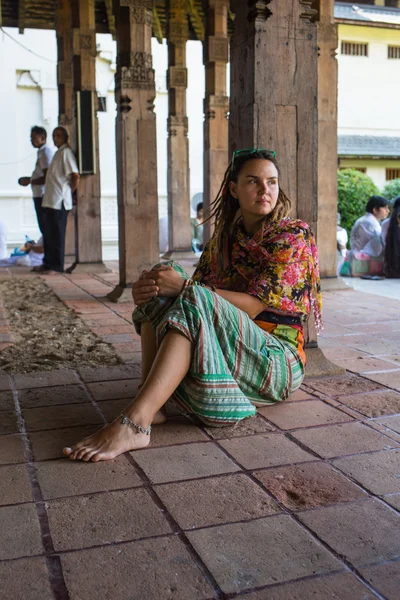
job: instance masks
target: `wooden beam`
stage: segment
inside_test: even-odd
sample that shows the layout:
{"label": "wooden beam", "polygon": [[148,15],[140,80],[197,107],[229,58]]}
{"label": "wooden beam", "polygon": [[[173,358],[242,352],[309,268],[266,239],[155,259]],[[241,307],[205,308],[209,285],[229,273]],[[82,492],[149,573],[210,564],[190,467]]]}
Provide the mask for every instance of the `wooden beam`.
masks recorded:
{"label": "wooden beam", "polygon": [[25,23],[26,2],[26,0],[19,0],[18,7],[18,25],[19,33],[22,34],[24,33]]}

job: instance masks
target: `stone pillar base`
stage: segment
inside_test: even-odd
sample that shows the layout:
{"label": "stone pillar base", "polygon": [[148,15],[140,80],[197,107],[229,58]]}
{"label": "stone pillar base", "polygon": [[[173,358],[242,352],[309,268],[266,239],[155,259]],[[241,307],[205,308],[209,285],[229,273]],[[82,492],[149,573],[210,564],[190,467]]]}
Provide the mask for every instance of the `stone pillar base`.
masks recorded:
{"label": "stone pillar base", "polygon": [[74,262],[65,272],[70,274],[71,273],[77,274],[82,273],[106,273],[112,271],[102,262],[84,262],[80,263]]}
{"label": "stone pillar base", "polygon": [[322,292],[333,291],[352,290],[354,288],[346,282],[340,277],[321,277],[321,288]]}
{"label": "stone pillar base", "polygon": [[126,286],[119,284],[108,294],[107,293],[107,298],[109,301],[117,303],[132,302],[132,293],[131,286]]}
{"label": "stone pillar base", "polygon": [[181,260],[195,260],[196,258],[196,254],[191,250],[173,250],[165,253],[162,257],[162,259],[167,260],[173,260],[178,262]]}
{"label": "stone pillar base", "polygon": [[305,373],[305,378],[318,377],[324,377],[338,375],[345,375],[345,369],[327,359],[320,348],[306,348],[306,353],[307,363]]}

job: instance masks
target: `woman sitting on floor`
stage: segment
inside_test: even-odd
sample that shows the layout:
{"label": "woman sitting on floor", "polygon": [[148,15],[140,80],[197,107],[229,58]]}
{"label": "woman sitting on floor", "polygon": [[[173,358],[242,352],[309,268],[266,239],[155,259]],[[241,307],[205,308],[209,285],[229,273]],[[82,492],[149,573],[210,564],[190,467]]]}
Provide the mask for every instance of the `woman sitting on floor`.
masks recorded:
{"label": "woman sitting on floor", "polygon": [[389,278],[400,278],[400,196],[394,200],[392,213],[390,218],[388,221],[387,230],[385,227],[385,238],[384,267],[385,275]]}
{"label": "woman sitting on floor", "polygon": [[132,287],[136,307],[132,319],[141,336],[142,350],[142,386],[137,396],[119,417],[98,432],[63,452],[71,459],[94,461],[111,459],[124,452],[146,447],[150,441],[151,424],[166,420],[162,408],[170,396],[207,425],[220,426],[231,425],[256,414],[255,406],[263,406],[283,400],[302,384],[305,364],[303,323],[313,309],[317,330],[320,326],[321,304],[317,251],[312,233],[306,223],[289,218],[290,201],[279,187],[278,178],[279,172],[274,152],[261,149],[236,150],[212,209],[215,220],[215,233],[205,249],[192,279],[175,263],[161,264],[142,274]]}

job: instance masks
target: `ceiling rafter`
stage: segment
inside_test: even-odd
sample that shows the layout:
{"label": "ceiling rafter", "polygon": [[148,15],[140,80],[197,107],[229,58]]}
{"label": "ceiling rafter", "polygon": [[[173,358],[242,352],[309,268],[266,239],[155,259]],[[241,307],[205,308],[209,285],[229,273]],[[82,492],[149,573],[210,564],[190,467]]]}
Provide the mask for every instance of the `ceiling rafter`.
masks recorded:
{"label": "ceiling rafter", "polygon": [[113,11],[113,0],[104,0],[106,9],[108,26],[110,34],[111,34],[113,38],[114,40],[116,36],[116,32],[115,17]]}
{"label": "ceiling rafter", "polygon": [[26,4],[27,0],[19,0],[18,3],[18,25],[19,33],[22,34],[24,33],[25,24]]}
{"label": "ceiling rafter", "polygon": [[203,18],[198,8],[193,0],[188,0],[188,13],[191,24],[196,34],[198,40],[203,41],[205,37],[205,29],[204,25]]}
{"label": "ceiling rafter", "polygon": [[153,30],[153,34],[156,38],[159,43],[162,43],[163,37],[163,33],[162,26],[157,9],[157,8],[154,4],[153,11],[153,24],[152,28]]}

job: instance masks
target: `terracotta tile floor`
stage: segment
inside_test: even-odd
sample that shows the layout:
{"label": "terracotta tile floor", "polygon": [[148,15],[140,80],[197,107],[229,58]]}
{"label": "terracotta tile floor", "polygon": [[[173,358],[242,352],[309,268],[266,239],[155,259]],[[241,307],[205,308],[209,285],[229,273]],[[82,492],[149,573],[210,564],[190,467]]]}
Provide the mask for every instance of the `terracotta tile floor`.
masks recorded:
{"label": "terracotta tile floor", "polygon": [[[207,429],[170,406],[167,424],[155,427],[151,448],[125,455],[110,463],[76,464],[62,458],[61,448],[89,434],[119,411],[137,389],[140,373],[140,341],[130,321],[131,304],[115,305],[105,299],[118,279],[116,272],[101,275],[64,275],[45,279],[62,301],[75,310],[95,333],[116,346],[124,365],[9,376],[0,373],[0,598],[18,600],[201,600],[241,598],[249,600],[301,600],[335,598],[340,600],[399,599],[400,553],[399,519],[400,499],[400,328],[398,301],[349,290],[325,293],[324,314],[326,329],[319,342],[327,357],[348,369],[347,375],[309,380],[284,405],[261,409],[257,417],[231,429]],[[10,336],[0,346],[13,338],[0,304],[1,334]],[[0,276],[31,275],[9,270]]]}

